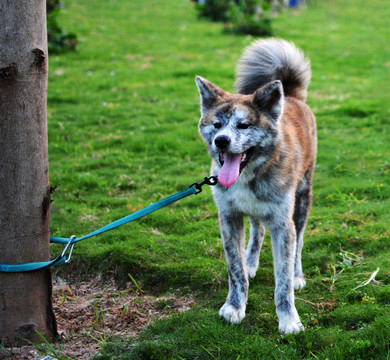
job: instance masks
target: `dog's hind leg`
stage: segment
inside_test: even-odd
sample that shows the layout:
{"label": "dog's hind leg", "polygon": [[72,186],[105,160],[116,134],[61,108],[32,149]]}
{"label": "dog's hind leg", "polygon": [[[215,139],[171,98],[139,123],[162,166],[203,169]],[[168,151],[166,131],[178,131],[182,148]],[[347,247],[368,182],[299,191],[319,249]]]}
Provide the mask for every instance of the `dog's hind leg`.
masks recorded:
{"label": "dog's hind leg", "polygon": [[260,252],[264,236],[265,231],[264,227],[258,219],[250,217],[250,236],[246,252],[246,267],[247,273],[249,278],[254,278],[259,264],[259,260]]}
{"label": "dog's hind leg", "polygon": [[298,186],[295,197],[295,205],[293,219],[296,231],[297,237],[295,260],[294,281],[294,288],[297,290],[302,289],[306,284],[303,273],[302,268],[301,256],[303,245],[303,237],[311,205],[312,198],[312,194],[311,179],[307,179],[307,174],[305,174],[301,180]]}
{"label": "dog's hind leg", "polygon": [[229,279],[229,292],[225,303],[219,311],[219,315],[231,323],[239,323],[245,316],[245,312],[248,293],[248,280],[245,265],[245,248],[244,225],[243,216],[219,214],[219,222],[226,259]]}

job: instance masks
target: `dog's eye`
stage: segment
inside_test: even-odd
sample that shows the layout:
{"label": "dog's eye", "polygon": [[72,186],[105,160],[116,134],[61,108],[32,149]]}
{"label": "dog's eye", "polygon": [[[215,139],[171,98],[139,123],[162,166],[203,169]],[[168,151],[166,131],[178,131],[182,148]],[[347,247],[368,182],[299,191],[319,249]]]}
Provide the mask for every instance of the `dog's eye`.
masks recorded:
{"label": "dog's eye", "polygon": [[249,124],[243,123],[239,123],[237,126],[238,129],[247,129],[249,126]]}
{"label": "dog's eye", "polygon": [[214,128],[219,129],[223,126],[222,125],[220,122],[217,122],[213,124],[214,126]]}

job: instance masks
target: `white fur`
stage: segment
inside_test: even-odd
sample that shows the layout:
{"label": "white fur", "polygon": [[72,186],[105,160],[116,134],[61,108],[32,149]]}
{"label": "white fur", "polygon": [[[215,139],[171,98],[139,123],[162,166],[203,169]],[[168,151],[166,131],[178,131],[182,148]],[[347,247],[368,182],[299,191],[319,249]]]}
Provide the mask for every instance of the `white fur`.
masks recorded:
{"label": "white fur", "polygon": [[304,330],[304,328],[299,318],[297,311],[295,310],[292,316],[285,316],[285,314],[281,313],[278,314],[279,324],[279,330],[282,334],[297,333]]}
{"label": "white fur", "polygon": [[232,305],[230,305],[227,301],[221,308],[219,312],[219,316],[223,317],[227,321],[230,323],[237,324],[241,322],[244,319],[245,315],[245,306],[242,306],[239,310],[235,309]]}
{"label": "white fur", "polygon": [[299,277],[295,276],[294,279],[294,289],[296,290],[300,290],[306,286],[306,282],[304,278],[303,277]]}

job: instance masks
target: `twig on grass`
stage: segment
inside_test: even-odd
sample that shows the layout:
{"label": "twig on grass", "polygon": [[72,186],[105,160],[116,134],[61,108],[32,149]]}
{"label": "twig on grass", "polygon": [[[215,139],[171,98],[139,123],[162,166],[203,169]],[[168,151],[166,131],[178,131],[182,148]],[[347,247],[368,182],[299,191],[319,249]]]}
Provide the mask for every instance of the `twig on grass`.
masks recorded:
{"label": "twig on grass", "polygon": [[333,263],[332,265],[333,272],[332,281],[332,285],[330,287],[330,292],[332,292],[334,288],[335,284],[336,281],[338,276],[346,269],[344,268],[339,272],[336,274],[336,267]]}
{"label": "twig on grass", "polygon": [[140,287],[136,281],[131,275],[132,274],[128,273],[128,276],[132,281],[135,286],[139,292],[140,293],[141,293],[142,295],[143,291]]}
{"label": "twig on grass", "polygon": [[363,282],[359,285],[351,290],[346,296],[347,296],[351,293],[359,288],[363,287],[367,285],[372,282],[375,278],[380,269],[379,266],[371,275],[368,280],[367,280]]}
{"label": "twig on grass", "polygon": [[325,313],[332,311],[336,308],[337,308],[337,303],[335,299],[330,300],[317,303],[314,303],[304,299],[297,297],[295,297],[295,299],[303,302],[311,306],[317,313],[321,311]]}

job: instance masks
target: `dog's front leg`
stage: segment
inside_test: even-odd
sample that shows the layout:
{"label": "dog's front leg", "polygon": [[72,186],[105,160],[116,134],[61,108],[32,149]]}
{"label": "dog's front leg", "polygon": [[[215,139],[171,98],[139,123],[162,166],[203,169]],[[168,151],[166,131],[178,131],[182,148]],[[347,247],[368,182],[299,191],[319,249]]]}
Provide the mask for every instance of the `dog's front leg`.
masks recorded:
{"label": "dog's front leg", "polygon": [[245,312],[247,300],[248,288],[248,279],[245,266],[245,253],[244,224],[242,215],[231,215],[219,214],[219,220],[220,230],[226,258],[229,280],[229,292],[225,303],[219,311],[219,315],[225,318],[228,322],[235,323],[240,323],[245,316]]}
{"label": "dog's front leg", "polygon": [[275,299],[276,311],[279,321],[279,329],[283,334],[292,333],[296,333],[303,330],[294,302],[294,266],[296,242],[295,224],[291,221],[286,224],[275,226],[271,229],[272,246],[274,259],[275,285]]}

